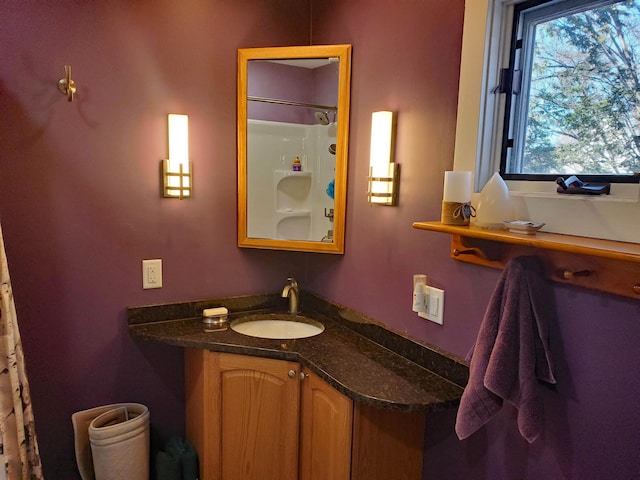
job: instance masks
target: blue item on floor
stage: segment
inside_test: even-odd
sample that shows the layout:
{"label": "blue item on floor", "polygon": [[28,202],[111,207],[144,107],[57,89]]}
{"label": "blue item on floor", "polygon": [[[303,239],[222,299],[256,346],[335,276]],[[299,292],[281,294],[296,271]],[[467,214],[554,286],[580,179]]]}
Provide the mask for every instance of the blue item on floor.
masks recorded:
{"label": "blue item on floor", "polygon": [[199,476],[198,458],[197,453],[191,444],[185,439],[178,437],[172,437],[167,443],[166,448],[166,452],[159,451],[156,456],[156,480],[198,480]]}

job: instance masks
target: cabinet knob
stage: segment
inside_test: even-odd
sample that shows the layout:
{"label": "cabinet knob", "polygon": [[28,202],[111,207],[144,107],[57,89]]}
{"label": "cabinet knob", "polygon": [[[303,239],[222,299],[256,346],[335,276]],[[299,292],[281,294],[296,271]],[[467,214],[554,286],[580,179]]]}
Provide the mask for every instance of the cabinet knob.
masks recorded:
{"label": "cabinet knob", "polygon": [[299,374],[300,380],[304,380],[306,376],[304,372],[300,372],[300,376]]}
{"label": "cabinet knob", "polygon": [[296,372],[292,369],[288,371],[288,375],[290,378],[294,378],[296,376]]}

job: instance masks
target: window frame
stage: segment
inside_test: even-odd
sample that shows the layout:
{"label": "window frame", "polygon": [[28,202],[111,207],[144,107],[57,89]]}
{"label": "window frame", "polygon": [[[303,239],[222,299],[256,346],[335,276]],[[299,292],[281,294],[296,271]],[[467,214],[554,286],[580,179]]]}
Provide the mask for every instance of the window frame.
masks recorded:
{"label": "window frame", "polygon": [[[491,176],[499,169],[500,143],[504,119],[504,96],[493,95],[492,91],[498,83],[499,70],[508,66],[509,48],[502,40],[511,36],[514,5],[522,0],[466,0],[465,7],[460,72],[458,107],[453,169],[459,171],[471,171],[473,176],[473,189],[472,202],[477,205],[478,195]],[[515,210],[515,217],[526,220],[545,222],[544,231],[565,234],[635,243],[640,243],[640,189],[638,184],[612,184],[612,194],[605,196],[557,195],[556,191],[557,185],[551,181],[519,181],[507,180]]]}
{"label": "window frame", "polygon": [[521,71],[521,84],[517,94],[511,91],[495,92],[496,95],[505,95],[504,107],[499,172],[504,180],[537,181],[554,181],[559,176],[578,174],[582,180],[587,182],[638,183],[640,178],[637,174],[615,175],[604,174],[598,175],[570,172],[550,174],[507,173],[508,164],[522,159],[522,152],[526,144],[522,139],[526,131],[525,126],[527,110],[523,111],[523,103],[528,106],[529,98],[533,43],[527,40],[531,39],[530,32],[525,32],[541,20],[548,20],[617,3],[624,0],[575,0],[522,0],[513,4],[509,43],[508,64],[506,71],[509,79],[513,79],[516,71]]}

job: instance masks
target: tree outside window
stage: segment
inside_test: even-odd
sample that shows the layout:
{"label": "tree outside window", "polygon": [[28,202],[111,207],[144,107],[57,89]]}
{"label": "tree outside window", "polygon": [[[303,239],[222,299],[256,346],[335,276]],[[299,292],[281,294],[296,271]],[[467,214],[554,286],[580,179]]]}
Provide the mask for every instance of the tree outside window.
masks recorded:
{"label": "tree outside window", "polygon": [[528,101],[527,105],[520,105],[516,122],[525,122],[519,138],[515,137],[514,152],[522,151],[522,159],[511,159],[507,164],[507,173],[525,174],[630,175],[640,170],[640,0],[627,0],[574,13],[546,18],[538,16],[535,25],[521,25],[520,30],[524,32],[523,42],[533,42],[530,58],[522,57],[523,64],[530,64],[530,84],[522,86],[528,95],[522,95],[513,102]]}

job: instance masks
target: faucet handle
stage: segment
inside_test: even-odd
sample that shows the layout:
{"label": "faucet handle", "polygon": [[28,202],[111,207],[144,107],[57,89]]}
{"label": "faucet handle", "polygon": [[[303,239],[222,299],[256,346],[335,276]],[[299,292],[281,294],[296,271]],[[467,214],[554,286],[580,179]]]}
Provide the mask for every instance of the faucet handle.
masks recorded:
{"label": "faucet handle", "polygon": [[297,289],[298,287],[297,281],[292,277],[288,277],[287,280],[288,281],[290,282],[291,286]]}

